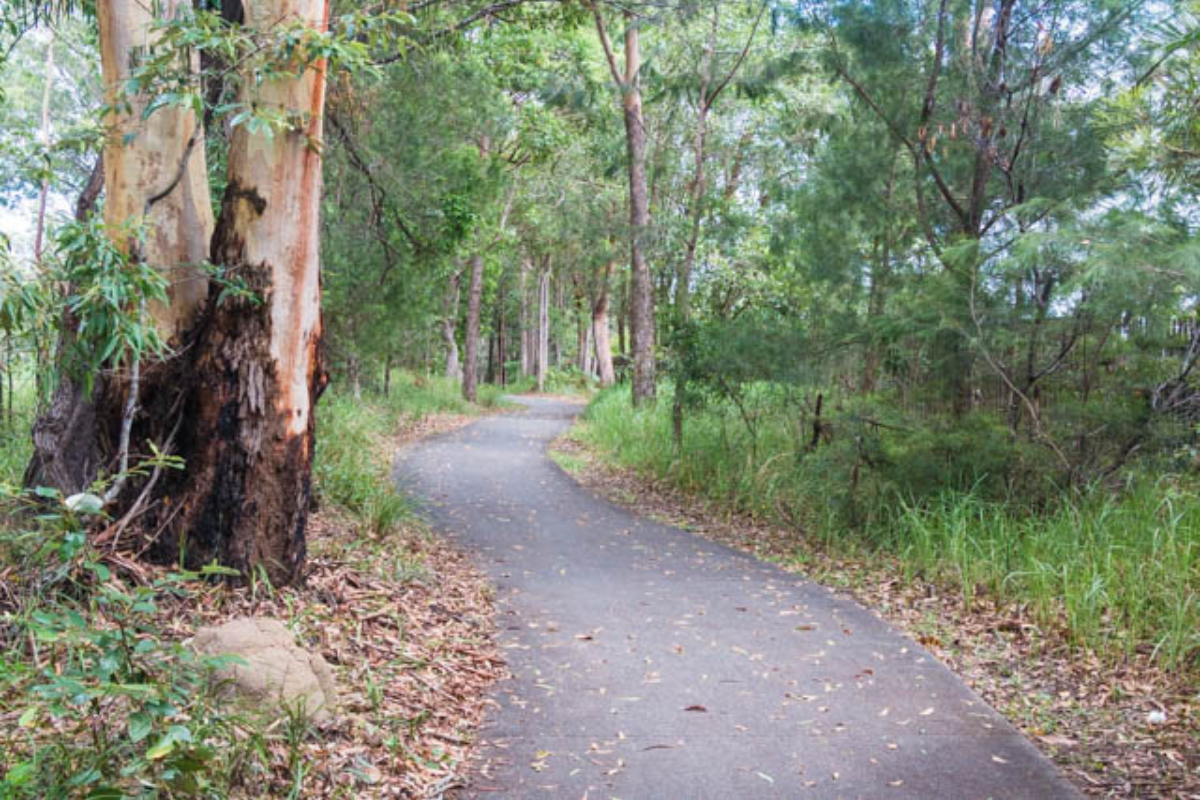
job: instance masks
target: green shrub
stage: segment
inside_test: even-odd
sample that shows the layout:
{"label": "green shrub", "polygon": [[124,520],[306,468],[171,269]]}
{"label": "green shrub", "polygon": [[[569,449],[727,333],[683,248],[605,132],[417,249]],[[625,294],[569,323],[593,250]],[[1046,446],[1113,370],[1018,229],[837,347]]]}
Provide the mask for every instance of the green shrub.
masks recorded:
{"label": "green shrub", "polygon": [[0,795],[28,797],[107,797],[216,794],[221,797],[266,765],[256,749],[263,728],[258,720],[240,718],[219,701],[212,671],[229,660],[201,657],[165,634],[158,617],[160,602],[189,599],[189,583],[223,570],[168,575],[149,586],[129,586],[112,575],[87,544],[85,530],[100,508],[100,499],[84,495],[66,499],[41,490],[36,515],[14,513],[28,498],[11,494],[5,499],[10,518],[27,520],[27,526],[0,528],[1,551],[9,564],[20,564],[23,584],[11,586],[0,626],[0,716],[16,722],[0,733]]}
{"label": "green shrub", "polygon": [[[0,566],[10,578],[0,604],[0,720],[0,797],[99,797],[228,796],[273,779],[278,764],[273,751],[285,748],[294,785],[302,784],[306,767],[299,756],[309,729],[303,720],[289,718],[281,728],[220,699],[212,671],[229,660],[199,656],[164,629],[165,606],[200,601],[191,594],[196,583],[227,571],[214,567],[199,573],[171,573],[147,586],[129,584],[110,572],[89,545],[86,532],[103,505],[97,496],[83,495],[66,499],[47,489],[30,495],[13,488],[27,457],[19,438],[11,435],[0,449],[0,464],[12,464],[0,502]],[[322,404],[314,476],[319,497],[348,511],[377,542],[410,515],[406,502],[391,484],[386,442],[403,418],[438,412],[475,413],[479,408],[463,402],[454,382],[400,375],[392,397],[356,399],[334,391]],[[395,574],[418,581],[427,575],[422,564],[401,554],[384,555],[381,545],[365,544],[363,558],[393,558]],[[484,403],[497,403],[501,390],[481,391]]]}

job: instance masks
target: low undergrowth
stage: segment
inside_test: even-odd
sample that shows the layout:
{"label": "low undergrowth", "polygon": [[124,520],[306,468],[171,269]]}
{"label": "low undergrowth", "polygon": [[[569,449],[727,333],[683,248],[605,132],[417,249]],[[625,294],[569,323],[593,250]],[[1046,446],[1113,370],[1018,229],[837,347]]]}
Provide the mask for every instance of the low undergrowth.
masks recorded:
{"label": "low undergrowth", "polygon": [[[305,584],[276,588],[260,579],[238,587],[219,580],[219,567],[196,573],[148,565],[97,535],[109,525],[94,494],[65,498],[46,490],[28,494],[17,487],[28,432],[11,431],[0,454],[4,517],[0,530],[0,797],[308,796],[419,795],[451,784],[470,746],[470,728],[482,712],[483,689],[502,669],[490,642],[488,587],[464,560],[421,529],[389,481],[391,446],[396,430],[436,413],[469,414],[481,410],[458,399],[456,386],[440,380],[401,376],[389,397],[353,397],[334,391],[322,403],[314,479],[321,510],[310,521],[310,559]],[[187,644],[197,627],[248,614],[285,620],[301,642],[326,656],[340,678],[344,714],[333,729],[318,732],[302,714],[251,712],[222,698],[211,673],[221,660],[197,656]],[[494,405],[500,392],[485,390],[484,403]]]}
{"label": "low undergrowth", "polygon": [[930,473],[951,458],[955,464],[1001,458],[967,435],[949,456],[910,451],[890,460],[910,459],[910,466],[895,469],[887,485],[869,475],[869,455],[848,465],[835,463],[839,449],[820,440],[814,448],[793,421],[764,413],[752,419],[753,437],[734,408],[715,404],[689,415],[681,453],[673,442],[670,397],[647,409],[631,410],[625,388],[600,394],[575,434],[622,464],[739,511],[792,529],[807,542],[841,553],[881,551],[897,558],[905,574],[931,579],[959,594],[968,607],[982,596],[1013,607],[1048,628],[1060,629],[1072,644],[1110,661],[1140,656],[1179,673],[1200,673],[1200,483],[1184,474],[1132,477],[1120,491],[1107,488],[1062,494],[1055,502],[1032,508],[980,488],[985,475],[956,475],[941,482],[952,487],[934,492]]}

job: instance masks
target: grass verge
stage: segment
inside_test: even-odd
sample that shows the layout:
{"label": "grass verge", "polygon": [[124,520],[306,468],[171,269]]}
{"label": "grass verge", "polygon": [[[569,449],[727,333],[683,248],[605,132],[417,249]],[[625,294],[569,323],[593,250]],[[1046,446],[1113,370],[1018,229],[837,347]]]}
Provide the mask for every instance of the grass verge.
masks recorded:
{"label": "grass verge", "polygon": [[718,409],[689,418],[682,454],[677,452],[672,438],[669,399],[650,409],[631,410],[624,392],[606,392],[593,403],[576,435],[620,464],[701,495],[726,508],[793,530],[833,552],[879,551],[895,557],[906,578],[923,577],[958,593],[967,608],[982,595],[1018,607],[1038,625],[1057,628],[1073,643],[1109,664],[1143,655],[1170,671],[1200,675],[1200,484],[1193,478],[1170,476],[1132,480],[1123,492],[1097,491],[1069,496],[1052,509],[1038,514],[968,492],[947,492],[913,502],[895,493],[866,521],[853,528],[828,497],[845,488],[832,481],[818,455],[795,451],[794,439],[762,437],[752,447],[729,432],[727,418]]}

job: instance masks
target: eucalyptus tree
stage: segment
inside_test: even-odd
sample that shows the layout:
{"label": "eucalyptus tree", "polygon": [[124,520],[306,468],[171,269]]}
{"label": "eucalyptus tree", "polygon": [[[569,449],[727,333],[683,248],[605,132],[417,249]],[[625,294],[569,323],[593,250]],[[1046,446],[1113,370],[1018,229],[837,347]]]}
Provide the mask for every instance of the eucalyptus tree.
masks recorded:
{"label": "eucalyptus tree", "polygon": [[[34,429],[36,452],[28,480],[69,493],[85,491],[98,476],[106,479],[105,500],[123,530],[135,522],[156,537],[160,555],[198,565],[215,559],[244,573],[260,568],[280,583],[297,578],[303,563],[317,400],[324,385],[318,249],[325,86],[329,63],[363,63],[368,50],[342,30],[329,30],[327,4],[318,0],[249,3],[227,18],[181,2],[141,3],[111,0],[93,8],[104,80],[105,225],[65,234],[67,313],[59,359],[82,352],[88,357],[66,377]],[[225,197],[214,220],[206,163],[205,115],[231,130],[223,152]],[[186,461],[186,471],[169,470],[172,461],[156,456],[144,472],[135,461],[154,452]],[[95,299],[120,297],[97,318]],[[119,280],[120,286],[90,285],[93,280]]]}
{"label": "eucalyptus tree", "polygon": [[642,90],[642,62],[640,28],[642,22],[630,7],[621,12],[624,28],[623,64],[619,66],[604,13],[594,0],[587,0],[612,78],[619,92],[626,133],[628,179],[629,183],[631,310],[629,315],[633,366],[632,393],[635,406],[652,401],[655,395],[655,328],[653,280],[645,253],[650,217],[650,203],[646,173],[646,128],[643,111]]}

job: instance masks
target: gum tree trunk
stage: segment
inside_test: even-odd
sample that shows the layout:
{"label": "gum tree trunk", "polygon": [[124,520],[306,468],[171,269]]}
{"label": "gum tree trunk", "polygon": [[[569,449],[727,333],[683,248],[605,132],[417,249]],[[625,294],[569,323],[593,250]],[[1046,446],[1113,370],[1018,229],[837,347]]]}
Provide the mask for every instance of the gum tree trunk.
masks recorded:
{"label": "gum tree trunk", "polygon": [[[198,328],[180,450],[188,468],[167,491],[173,500],[166,510],[164,549],[193,566],[216,560],[245,574],[260,568],[277,584],[299,579],[305,555],[305,531],[311,495],[311,471],[315,438],[315,406],[326,380],[322,365],[319,257],[319,208],[321,193],[321,142],[326,79],[324,62],[317,62],[298,76],[261,84],[244,100],[280,111],[303,127],[271,136],[234,129],[229,152],[229,181],[211,251],[213,261],[242,276],[261,303],[235,297],[216,303],[216,291],[211,292],[206,315]],[[245,25],[264,30],[291,18],[322,30],[328,24],[328,0],[263,0],[245,5]]]}
{"label": "gum tree trunk", "polygon": [[[169,306],[153,302],[148,309],[164,337],[176,339],[193,324],[209,293],[206,276],[194,266],[207,260],[214,226],[202,130],[193,113],[172,107],[158,109],[143,121],[142,114],[148,99],[136,99],[128,113],[113,114],[105,145],[105,220],[111,227],[135,220],[144,224],[148,232],[144,255],[147,263],[162,266],[169,271]],[[110,104],[116,100],[136,55],[152,45],[154,36],[150,29],[155,20],[151,8],[157,5],[160,20],[190,11],[188,0],[160,0],[154,5],[141,0],[101,0],[98,5],[103,79]],[[186,159],[186,164],[177,186],[142,217],[148,199],[169,186]],[[193,56],[192,70],[198,69],[198,56]]]}
{"label": "gum tree trunk", "polygon": [[633,367],[632,395],[634,404],[639,405],[652,401],[655,395],[654,329],[653,286],[643,249],[644,239],[650,221],[646,179],[646,139],[639,82],[640,54],[638,31],[631,12],[626,12],[625,56],[626,60],[626,85],[623,102],[629,164],[631,238],[631,304],[630,327]]}
{"label": "gum tree trunk", "polygon": [[596,299],[591,311],[592,338],[594,345],[596,367],[601,386],[611,386],[616,382],[611,347],[611,337],[609,327],[609,306],[610,298],[609,285],[613,264],[610,260],[602,272],[596,294]]}
{"label": "gum tree trunk", "polygon": [[[101,0],[96,9],[100,35],[101,68],[106,103],[117,110],[106,116],[103,158],[80,199],[76,219],[84,221],[104,185],[106,223],[116,229],[127,224],[145,227],[148,235],[141,254],[145,261],[168,272],[170,304],[150,303],[148,310],[164,339],[178,345],[184,332],[195,321],[207,295],[207,279],[190,265],[206,261],[214,225],[207,176],[203,134],[193,113],[173,107],[159,109],[143,120],[143,113],[152,98],[127,96],[122,90],[138,57],[154,44],[153,24],[191,8],[185,0],[163,0],[153,6],[139,0]],[[25,474],[26,485],[55,487],[67,495],[85,490],[113,455],[117,436],[112,427],[119,422],[126,402],[127,380],[99,380],[92,396],[87,396],[81,383],[68,374],[63,376],[48,406],[33,425],[34,452]],[[61,349],[69,347],[77,321],[67,317]],[[147,208],[150,199],[170,189],[167,194]],[[199,63],[195,58],[190,65],[194,71]]]}
{"label": "gum tree trunk", "polygon": [[549,310],[550,300],[550,287],[551,271],[548,257],[539,277],[539,296],[536,370],[537,388],[539,392],[544,391],[547,379],[550,355],[550,314]]}
{"label": "gum tree trunk", "polygon": [[641,54],[637,22],[632,11],[625,10],[624,71],[620,69],[601,13],[593,0],[588,0],[611,73],[622,93],[622,107],[626,136],[628,168],[630,224],[630,294],[629,323],[633,366],[632,397],[634,406],[652,402],[655,396],[654,321],[654,286],[643,248],[650,217],[646,170],[646,136],[640,87]]}

